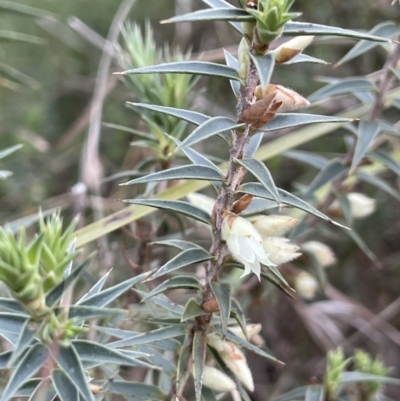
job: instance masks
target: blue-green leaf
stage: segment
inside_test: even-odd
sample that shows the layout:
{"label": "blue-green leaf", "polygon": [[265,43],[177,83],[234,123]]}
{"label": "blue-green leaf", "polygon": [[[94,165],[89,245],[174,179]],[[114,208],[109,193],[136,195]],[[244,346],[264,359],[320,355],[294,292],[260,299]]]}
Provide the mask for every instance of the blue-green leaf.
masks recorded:
{"label": "blue-green leaf", "polygon": [[145,74],[162,73],[195,74],[199,75],[212,76],[226,78],[235,80],[239,80],[237,71],[225,65],[203,61],[179,61],[177,62],[165,63],[157,65],[138,68],[116,73],[115,74],[123,75],[132,74]]}
{"label": "blue-green leaf", "polygon": [[325,86],[318,90],[308,97],[308,101],[312,102],[333,96],[341,95],[356,92],[364,92],[375,91],[376,87],[371,81],[364,77],[351,77],[347,78],[344,78],[329,84]]}
{"label": "blue-green leaf", "polygon": [[2,159],[18,150],[23,146],[22,144],[18,144],[7,148],[0,151],[0,159]]}
{"label": "blue-green leaf", "polygon": [[4,312],[0,312],[0,333],[3,331],[19,334],[29,318],[29,315],[20,314]]}
{"label": "blue-green leaf", "polygon": [[81,320],[91,319],[110,316],[113,316],[121,314],[126,313],[126,310],[122,309],[100,307],[96,307],[91,305],[72,305],[69,309],[68,317],[71,319],[74,318]]}
{"label": "blue-green leaf", "polygon": [[166,395],[157,387],[152,385],[134,382],[116,381],[115,380],[110,382],[108,388],[110,392],[120,394],[124,396],[129,396],[145,400],[158,400],[162,401],[166,399]]}
{"label": "blue-green leaf", "polygon": [[204,331],[195,331],[193,339],[192,351],[193,361],[193,374],[195,382],[196,401],[201,401],[201,393],[203,382],[203,377],[207,345],[206,335],[205,335]]}
{"label": "blue-green leaf", "polygon": [[224,132],[236,129],[245,125],[246,124],[238,123],[229,118],[223,117],[213,117],[202,124],[191,133],[176,149],[177,151],[187,146],[191,146],[203,140]]}
{"label": "blue-green leaf", "polygon": [[305,401],[324,401],[325,397],[325,390],[323,386],[321,385],[312,385],[307,388],[305,396]]}
{"label": "blue-green leaf", "polygon": [[54,386],[57,391],[58,396],[60,397],[62,401],[66,401],[77,400],[79,399],[78,392],[77,388],[75,386],[68,377],[62,370],[58,369],[54,369],[52,373],[52,381]]}
{"label": "blue-green leaf", "polygon": [[390,41],[386,38],[371,35],[360,32],[344,29],[337,27],[315,24],[304,22],[298,22],[290,21],[284,25],[283,31],[283,35],[290,36],[314,35],[317,36],[340,36],[357,39],[374,41],[381,42],[386,42]]}
{"label": "blue-green leaf", "polygon": [[283,153],[283,156],[299,161],[306,163],[318,169],[322,169],[327,165],[328,161],[329,160],[324,157],[311,152],[297,150],[293,150],[291,151],[287,151]]}
{"label": "blue-green leaf", "polygon": [[266,210],[279,207],[278,203],[272,200],[270,200],[254,197],[248,207],[240,213],[242,216],[246,216],[254,214],[258,214],[263,212]]}
{"label": "blue-green leaf", "polygon": [[14,1],[4,0],[0,0],[0,9],[5,13],[9,12],[14,13],[23,14],[35,17],[41,18],[52,17],[56,17],[55,14],[48,12],[48,11],[33,7]]}
{"label": "blue-green leaf", "polygon": [[357,142],[350,170],[350,173],[353,173],[355,169],[361,161],[368,149],[371,144],[380,132],[380,125],[373,121],[361,120],[359,126]]}
{"label": "blue-green leaf", "polygon": [[370,153],[369,155],[373,158],[381,163],[391,170],[396,174],[400,176],[400,165],[396,160],[392,158],[390,154],[381,150],[377,150],[375,151]]}
{"label": "blue-green leaf", "polygon": [[377,267],[382,268],[383,266],[380,260],[365,242],[363,238],[353,229],[348,231],[347,232],[347,233],[354,241],[357,245],[364,253]]}
{"label": "blue-green leaf", "polygon": [[187,302],[184,308],[184,310],[181,317],[181,321],[183,322],[187,320],[192,319],[198,316],[200,316],[206,314],[206,312],[201,307],[195,298],[190,298]]}
{"label": "blue-green leaf", "polygon": [[190,179],[212,181],[222,181],[223,177],[213,168],[207,166],[197,165],[187,165],[185,166],[174,167],[164,171],[155,172],[144,177],[137,178],[120,185],[130,185],[142,183],[154,182],[168,180],[173,180]]}
{"label": "blue-green leaf", "polygon": [[[128,127],[116,124],[103,122],[102,125],[105,127],[129,133],[143,139],[155,139],[151,133],[147,133]],[[135,105],[137,104],[128,102],[126,103],[131,104],[137,106]]]}
{"label": "blue-green leaf", "polygon": [[[15,362],[33,342],[36,334],[40,328],[40,326],[35,326],[31,321],[27,320],[21,330],[19,338],[12,355],[8,362],[8,366],[12,366]],[[33,327],[30,326],[33,324]]]}
{"label": "blue-green leaf", "polygon": [[20,313],[27,314],[27,310],[24,308],[22,304],[21,304],[17,301],[11,298],[4,298],[0,297],[0,308],[6,309],[14,312],[18,312]]}
{"label": "blue-green leaf", "polygon": [[400,201],[400,193],[385,181],[383,179],[376,175],[369,174],[363,171],[357,171],[356,176],[361,180],[382,190],[392,196],[396,199]]}
{"label": "blue-green leaf", "polygon": [[275,64],[275,58],[273,53],[268,53],[263,56],[257,56],[250,53],[250,57],[251,57],[255,65],[259,75],[260,79],[260,83],[264,91],[269,85],[274,68]]}
{"label": "blue-green leaf", "polygon": [[273,401],[293,401],[303,399],[306,393],[308,386],[303,386],[288,392],[282,395],[277,398],[274,398]]}
{"label": "blue-green leaf", "polygon": [[262,161],[254,159],[236,159],[236,162],[243,166],[247,170],[255,176],[258,180],[270,194],[275,202],[280,203],[280,198],[279,193],[276,187],[271,174],[266,166]]}
{"label": "blue-green leaf", "polygon": [[301,53],[294,57],[290,60],[282,64],[283,65],[288,65],[300,63],[311,63],[328,65],[329,63],[321,59],[317,58]]}
{"label": "blue-green leaf", "polygon": [[54,358],[57,362],[60,367],[68,378],[87,401],[95,401],[94,397],[92,393],[89,388],[86,378],[86,376],[79,357],[73,345],[65,347],[66,346],[60,346],[52,353]]}
{"label": "blue-green leaf", "polygon": [[41,45],[45,44],[45,40],[44,39],[39,37],[12,31],[0,30],[0,42],[16,41],[20,41],[35,44]]}
{"label": "blue-green leaf", "polygon": [[[230,67],[236,70],[237,72],[239,69],[239,64],[237,59],[230,53],[226,50],[224,49],[225,60],[228,67]],[[235,80],[230,80],[230,82],[233,92],[237,99],[240,95],[240,82],[239,82]]]}
{"label": "blue-green leaf", "polygon": [[175,247],[182,250],[186,250],[196,248],[201,248],[200,246],[194,243],[186,241],[173,239],[169,239],[171,240],[156,241],[151,244],[156,245],[162,245]]}
{"label": "blue-green leaf", "polygon": [[231,317],[235,318],[237,322],[241,328],[243,332],[247,339],[247,330],[246,319],[244,314],[240,303],[235,298],[231,298]]}
{"label": "blue-green leaf", "polygon": [[214,257],[202,248],[195,249],[193,248],[184,251],[180,253],[165,264],[153,275],[148,280],[152,280],[159,277],[171,272],[182,268],[186,266],[203,262],[209,260]]}
{"label": "blue-green leaf", "polygon": [[188,110],[175,108],[156,105],[150,104],[138,103],[128,102],[126,103],[130,106],[142,108],[176,117],[189,122],[196,125],[200,125],[207,121],[210,117],[201,113],[196,112]]}
{"label": "blue-green leaf", "polygon": [[142,205],[171,211],[179,213],[206,224],[212,225],[211,217],[208,213],[201,209],[195,206],[188,202],[176,200],[177,201],[172,200],[144,199],[129,199],[124,201],[124,203]]}
{"label": "blue-green leaf", "polygon": [[211,290],[214,295],[218,305],[221,321],[222,331],[224,336],[226,335],[228,323],[231,311],[231,290],[230,285],[226,283],[222,283],[211,281],[210,286]]}
{"label": "blue-green leaf", "polygon": [[[208,5],[212,8],[230,8],[234,9],[235,7],[231,4],[224,0],[202,0],[203,2],[204,3]],[[238,32],[242,35],[243,35],[242,27],[240,22],[236,22],[230,21],[229,24]]]}
{"label": "blue-green leaf", "polygon": [[400,386],[400,379],[382,376],[361,372],[354,371],[352,372],[343,372],[340,377],[340,383],[347,383],[368,382],[372,382],[390,384]]}
{"label": "blue-green leaf", "polygon": [[6,386],[2,394],[0,401],[8,401],[13,397],[16,392],[32,375],[42,367],[48,356],[48,352],[46,348],[41,344],[37,344],[31,348],[20,361],[16,368],[14,369],[13,373]]}
{"label": "blue-green leaf", "polygon": [[263,137],[263,132],[258,132],[251,136],[246,151],[246,158],[252,158],[255,153],[258,149],[262,141]]}
{"label": "blue-green leaf", "polygon": [[236,8],[215,8],[211,9],[200,10],[182,15],[177,16],[161,21],[161,23],[175,23],[184,22],[207,21],[219,20],[226,21],[253,21],[254,17],[249,14],[244,10]]}

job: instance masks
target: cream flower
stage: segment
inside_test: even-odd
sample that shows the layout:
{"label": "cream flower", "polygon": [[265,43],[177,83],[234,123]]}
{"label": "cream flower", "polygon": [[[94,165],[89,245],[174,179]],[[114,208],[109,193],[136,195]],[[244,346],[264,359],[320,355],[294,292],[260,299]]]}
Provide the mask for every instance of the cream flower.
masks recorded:
{"label": "cream flower", "polygon": [[249,274],[250,272],[254,272],[260,280],[261,267],[260,263],[270,266],[274,265],[264,251],[262,238],[260,234],[252,224],[247,220],[232,213],[227,211],[224,216],[222,224],[222,236],[226,243],[231,254],[235,259],[243,264],[245,268],[242,276]]}
{"label": "cream flower", "polygon": [[[352,192],[347,195],[350,205],[352,217],[356,219],[365,217],[373,213],[376,207],[376,203],[375,199],[370,198],[364,194],[355,192]],[[341,211],[341,207],[338,201],[336,199],[331,205],[328,212],[335,213]]]}
{"label": "cream flower", "polygon": [[297,293],[303,298],[307,300],[310,300],[314,298],[319,288],[317,280],[313,276],[306,272],[301,272],[296,276],[295,280],[294,287]]}
{"label": "cream flower", "polygon": [[270,260],[277,265],[283,264],[288,262],[300,256],[302,254],[297,252],[300,248],[296,245],[289,242],[289,239],[281,237],[264,237],[263,240],[263,247],[265,251],[269,256]]}
{"label": "cream flower", "polygon": [[280,236],[285,234],[299,223],[299,219],[290,216],[284,215],[272,215],[266,216],[262,215],[258,215],[247,218],[254,226],[261,235],[263,237]]}
{"label": "cream flower", "polygon": [[[250,325],[246,325],[246,329],[247,335],[249,339],[256,335],[260,332],[262,328],[261,324],[248,324]],[[236,327],[229,327],[229,331],[230,331],[236,335],[244,340],[247,340],[244,333],[243,332],[242,328],[238,326],[234,326]]]}
{"label": "cream flower", "polygon": [[193,193],[186,195],[187,198],[191,204],[198,207],[211,215],[212,213],[215,202],[215,199],[212,198],[208,196],[198,193]]}
{"label": "cream flower", "polygon": [[313,40],[314,36],[300,36],[292,39],[286,42],[274,50],[275,59],[277,63],[282,63],[286,62],[290,60],[303,51]]}
{"label": "cream flower", "polygon": [[213,390],[218,391],[225,392],[232,391],[236,389],[236,385],[232,379],[225,374],[219,370],[213,367],[205,366],[203,373],[203,385]]}
{"label": "cream flower", "polygon": [[320,242],[316,241],[309,241],[302,244],[301,247],[304,250],[312,254],[315,258],[319,264],[319,265],[323,267],[327,267],[331,265],[336,263],[336,257],[334,253],[330,247]]}

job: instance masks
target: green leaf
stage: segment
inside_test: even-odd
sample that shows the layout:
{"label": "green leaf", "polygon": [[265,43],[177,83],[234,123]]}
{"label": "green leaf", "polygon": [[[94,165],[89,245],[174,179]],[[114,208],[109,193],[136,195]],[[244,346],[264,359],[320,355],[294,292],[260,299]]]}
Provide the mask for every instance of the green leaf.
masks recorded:
{"label": "green leaf", "polygon": [[[235,69],[237,72],[239,69],[239,64],[237,59],[226,50],[224,48],[224,53],[226,65],[231,68]],[[231,87],[234,94],[236,98],[239,98],[240,94],[240,82],[239,82],[235,80],[230,80]]]}
{"label": "green leaf", "polygon": [[9,360],[12,355],[13,351],[9,351],[1,353],[0,354],[0,369],[5,369],[7,366]]}
{"label": "green leaf", "polygon": [[304,386],[293,390],[278,397],[279,398],[274,398],[273,401],[295,401],[302,399],[305,395],[308,388],[308,386]]}
{"label": "green leaf", "polygon": [[361,236],[353,229],[345,232],[354,240],[354,241],[357,245],[364,253],[377,267],[381,268],[382,264],[380,260],[365,242]]}
{"label": "green leaf", "polygon": [[282,64],[283,65],[288,65],[300,63],[311,63],[328,65],[329,63],[324,60],[300,53],[294,57],[290,60]]}
{"label": "green leaf", "polygon": [[258,160],[254,159],[236,159],[235,161],[241,165],[247,170],[255,176],[258,180],[270,194],[273,200],[279,204],[280,202],[280,196],[278,191],[276,187],[271,174],[268,169],[264,163]]}
{"label": "green leaf", "polygon": [[247,216],[264,212],[266,210],[276,208],[280,206],[274,201],[260,198],[254,197],[251,202],[249,206],[243,211],[239,214],[242,216]]}
{"label": "green leaf", "polygon": [[34,36],[25,34],[18,32],[8,31],[4,30],[0,30],[0,42],[16,41],[20,41],[29,43],[42,45],[45,44],[45,40],[39,37]]}
{"label": "green leaf", "polygon": [[81,340],[73,340],[73,345],[78,354],[79,358],[83,361],[94,361],[102,363],[100,364],[108,363],[131,366],[138,366],[150,368],[155,368],[155,367],[137,359],[127,356],[115,350],[97,343],[89,341]]}
{"label": "green leaf", "polygon": [[180,201],[165,200],[151,199],[129,199],[124,201],[124,203],[135,204],[143,205],[160,209],[162,209],[179,213],[209,225],[212,225],[211,217],[208,213],[201,209],[195,206],[188,202]]}
{"label": "green leaf", "polygon": [[106,289],[98,293],[81,300],[78,303],[78,305],[87,306],[103,307],[107,305],[113,301],[136,284],[144,280],[149,276],[150,272],[146,272],[137,276],[122,282],[112,287]]}
{"label": "green leaf", "polygon": [[308,97],[308,101],[312,102],[333,96],[341,95],[346,94],[350,94],[354,92],[363,92],[376,91],[376,86],[370,81],[366,78],[362,77],[351,77],[347,78],[344,78],[339,81],[335,81],[325,86],[318,90]]}
{"label": "green leaf", "polygon": [[125,396],[132,396],[136,398],[147,400],[158,400],[163,401],[166,399],[166,395],[157,387],[152,385],[134,382],[117,381],[113,381],[109,382],[109,386],[108,388],[110,392],[124,395]]}
{"label": "green leaf", "polygon": [[129,133],[134,135],[140,138],[148,140],[149,139],[155,139],[151,133],[147,133],[128,127],[116,124],[103,122],[102,124],[104,127]]}
{"label": "green leaf", "polygon": [[[174,303],[165,296],[166,295],[160,294],[156,296],[155,296],[150,299],[150,302],[152,302],[166,310],[172,313],[180,316],[183,312],[183,306]],[[148,292],[140,291],[141,290],[136,290],[142,297],[146,296]]]}
{"label": "green leaf", "polygon": [[27,315],[10,313],[6,312],[0,312],[0,331],[6,331],[11,333],[15,333],[19,334],[29,318],[29,316]]}
{"label": "green leaf", "polygon": [[333,159],[324,167],[314,179],[308,187],[304,195],[308,196],[312,194],[320,188],[329,182],[333,181],[337,177],[345,172],[347,169],[342,163],[340,159]]}
{"label": "green leaf", "polygon": [[258,149],[262,141],[263,137],[263,132],[260,132],[253,134],[250,139],[247,147],[245,157],[248,158],[252,158],[254,154]]}
{"label": "green leaf", "polygon": [[275,64],[275,58],[273,53],[268,53],[263,56],[258,56],[254,55],[250,52],[249,54],[253,61],[259,74],[261,87],[262,86],[263,91],[267,88],[270,82],[274,68]]}
{"label": "green leaf", "polygon": [[[281,203],[297,208],[306,212],[314,215],[332,224],[345,228],[347,228],[342,225],[332,220],[327,216],[310,205],[301,199],[293,195],[288,192],[281,189],[277,189],[280,195]],[[239,192],[242,192],[250,194],[254,196],[261,197],[267,199],[273,199],[269,193],[261,184],[253,183],[243,184],[239,189]]]}
{"label": "green leaf", "polygon": [[199,281],[195,277],[187,276],[177,276],[172,278],[165,281],[151,291],[142,301],[146,300],[165,291],[177,289],[192,289],[201,290],[202,287]]}
{"label": "green leaf", "polygon": [[49,291],[46,295],[46,305],[49,307],[53,307],[61,298],[63,294],[69,287],[71,285],[79,278],[91,262],[95,254],[93,253],[87,257],[70,275],[65,278],[56,286]]}
{"label": "green leaf", "polygon": [[343,383],[369,382],[374,382],[395,385],[400,385],[400,379],[396,379],[394,378],[365,373],[361,372],[343,372],[340,377],[340,382]]}
{"label": "green leaf", "polygon": [[357,142],[350,170],[350,173],[353,173],[356,168],[361,161],[371,144],[380,132],[380,125],[373,121],[361,120],[359,126]]}
{"label": "green leaf", "polygon": [[209,260],[214,257],[202,248],[197,249],[189,249],[184,251],[180,253],[158,269],[156,273],[147,280],[152,280],[161,276],[189,265],[200,263]]}
{"label": "green leaf", "polygon": [[54,369],[52,372],[52,381],[55,388],[57,392],[57,394],[61,399],[63,401],[78,400],[79,398],[78,394],[78,390],[68,377],[62,370],[58,369]]}
{"label": "green leaf", "polygon": [[213,21],[217,20],[221,21],[254,21],[254,17],[249,14],[244,10],[236,8],[215,8],[211,9],[200,10],[193,12],[181,15],[165,20],[161,21],[161,23],[175,23],[184,22],[207,21]]}
{"label": "green leaf", "polygon": [[210,117],[201,113],[196,112],[188,110],[169,107],[161,106],[150,104],[139,103],[127,102],[128,105],[135,107],[144,108],[149,110],[166,114],[171,116],[176,117],[196,125],[200,125],[207,121]]}
{"label": "green leaf", "polygon": [[176,149],[176,151],[180,150],[187,146],[191,146],[203,140],[224,132],[237,129],[246,125],[242,123],[239,124],[229,118],[223,117],[213,117],[202,124],[191,133]]}
{"label": "green leaf", "polygon": [[195,298],[190,298],[187,302],[184,308],[184,310],[181,317],[181,321],[183,322],[194,318],[198,316],[204,315],[207,313],[201,307]]}
{"label": "green leaf", "polygon": [[79,357],[73,345],[67,346],[69,347],[61,346],[57,347],[52,353],[53,357],[57,362],[60,367],[68,378],[87,401],[95,401],[94,397],[88,386],[85,373],[83,368]]}
{"label": "green leaf", "polygon": [[9,12],[28,15],[31,16],[41,18],[51,17],[55,17],[55,14],[48,12],[48,11],[22,4],[15,1],[1,0],[0,3],[0,9],[5,13]]}
{"label": "green leaf", "polygon": [[356,176],[361,180],[382,190],[383,191],[394,197],[395,199],[400,201],[400,193],[394,189],[394,188],[381,178],[380,177],[375,175],[369,174],[363,171],[357,171]]}
{"label": "green leaf", "polygon": [[247,330],[246,319],[243,313],[242,308],[240,304],[235,298],[231,298],[231,307],[230,316],[236,319],[237,322],[241,328],[247,339]]}
{"label": "green leaf", "polygon": [[218,305],[221,321],[222,331],[224,336],[226,335],[228,323],[231,311],[231,289],[230,285],[226,283],[222,283],[211,281],[210,286],[211,290],[214,295]]}
{"label": "green leaf", "polygon": [[126,310],[122,309],[114,309],[102,307],[95,307],[91,305],[73,305],[69,308],[69,312],[68,316],[70,319],[75,318],[81,320],[91,319],[110,316],[114,316],[120,314],[126,313]]}
{"label": "green leaf", "polygon": [[2,394],[0,401],[9,401],[14,395],[17,391],[33,374],[41,368],[47,359],[48,353],[45,347],[41,344],[36,344],[30,349],[20,361],[9,380]]}
{"label": "green leaf", "polygon": [[0,151],[0,159],[2,159],[18,150],[24,146],[22,144],[18,144],[7,148]]}
{"label": "green leaf", "polygon": [[11,357],[8,362],[8,367],[13,366],[14,362],[22,355],[27,348],[31,345],[35,338],[36,334],[40,328],[40,326],[36,326],[31,327],[33,322],[27,320],[21,330],[18,341],[13,352]]}
{"label": "green leaf", "polygon": [[[36,89],[40,88],[40,83],[34,79],[23,73],[7,64],[0,62],[0,70],[1,74],[7,78],[11,79],[14,82],[31,87],[31,88]],[[16,145],[21,147],[23,145]]]}
{"label": "green leaf", "polygon": [[198,180],[217,181],[222,181],[223,177],[214,169],[210,167],[206,166],[198,165],[186,165],[184,166],[174,167],[164,171],[161,171],[149,174],[145,177],[137,178],[126,183],[119,185],[130,185],[142,183],[154,182],[168,180],[194,179]]}
{"label": "green leaf", "polygon": [[351,119],[334,116],[325,116],[309,114],[295,113],[283,113],[276,115],[276,117],[268,123],[262,127],[258,129],[258,131],[265,132],[273,131],[297,126],[306,124],[319,123],[340,123],[347,122],[351,121]]}
{"label": "green leaf", "polygon": [[[378,45],[376,42],[373,42],[362,40],[355,45],[339,62],[337,62],[335,66],[341,65],[367,52],[372,49]],[[391,21],[386,21],[379,24],[367,33],[374,36],[379,36],[387,38],[390,38],[394,36],[399,32],[399,28]]]}
{"label": "green leaf", "polygon": [[112,270],[110,270],[100,278],[93,287],[90,288],[88,292],[83,295],[81,299],[76,303],[78,304],[82,302],[82,301],[90,297],[99,293],[102,289],[106,280],[107,280]]}
{"label": "green leaf", "polygon": [[325,399],[325,390],[323,386],[321,385],[312,385],[307,388],[305,396],[305,401],[324,401]]}
{"label": "green leaf", "polygon": [[[235,7],[231,4],[224,0],[202,0],[203,2],[204,3],[208,5],[212,8],[230,8],[234,9]],[[240,22],[236,22],[230,21],[229,24],[237,31],[242,35],[243,35],[242,27]]]}
{"label": "green leaf", "polygon": [[306,163],[318,169],[323,169],[327,165],[328,161],[325,157],[314,154],[316,153],[311,152],[296,150],[291,150],[293,151],[288,151],[283,153],[283,156],[299,161]]}
{"label": "green leaf", "polygon": [[195,331],[193,338],[192,352],[193,360],[193,374],[195,382],[196,401],[201,401],[201,392],[203,384],[203,377],[205,361],[207,346],[206,334],[202,331]]}
{"label": "green leaf", "polygon": [[392,158],[390,154],[382,150],[377,150],[375,151],[370,153],[369,156],[381,163],[396,174],[400,176],[400,166],[395,159]]}
{"label": "green leaf", "polygon": [[177,62],[165,63],[153,66],[149,66],[140,68],[132,69],[122,72],[114,73],[119,75],[136,74],[170,73],[187,74],[194,74],[226,78],[235,80],[239,80],[237,71],[227,66],[215,63],[202,61],[179,61]]}
{"label": "green leaf", "polygon": [[108,346],[112,346],[114,348],[126,347],[131,346],[146,344],[150,344],[156,341],[175,338],[186,334],[187,329],[183,324],[182,326],[174,325],[175,326],[166,327],[159,329],[154,330],[149,332],[136,335],[108,344]]}
{"label": "green leaf", "polygon": [[15,312],[24,313],[22,314],[27,314],[27,310],[24,308],[22,304],[15,300],[10,298],[4,298],[0,297],[0,308],[2,308]]}
{"label": "green leaf", "polygon": [[314,35],[317,36],[340,36],[357,39],[373,41],[382,42],[386,42],[390,41],[386,38],[370,35],[355,31],[344,29],[337,27],[315,24],[304,22],[298,22],[290,21],[284,25],[283,31],[283,35],[290,36]]}
{"label": "green leaf", "polygon": [[171,240],[156,241],[151,243],[154,245],[162,245],[175,247],[182,250],[186,250],[196,248],[202,248],[198,245],[194,243],[186,241],[181,240],[169,239]]}

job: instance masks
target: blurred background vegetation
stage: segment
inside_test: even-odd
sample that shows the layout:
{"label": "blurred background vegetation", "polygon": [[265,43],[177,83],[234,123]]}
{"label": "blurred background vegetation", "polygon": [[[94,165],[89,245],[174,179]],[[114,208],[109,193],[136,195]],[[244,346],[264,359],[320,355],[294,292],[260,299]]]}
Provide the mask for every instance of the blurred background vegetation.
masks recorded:
{"label": "blurred background vegetation", "polygon": [[[13,171],[13,176],[0,182],[0,223],[5,223],[37,212],[39,206],[44,210],[62,206],[66,219],[72,218],[77,212],[82,213],[81,227],[122,207],[114,198],[132,197],[131,188],[121,190],[116,181],[103,182],[99,191],[92,191],[90,180],[82,184],[91,174],[84,170],[99,167],[85,164],[84,144],[87,138],[91,106],[104,44],[120,2],[104,0],[26,0],[17,2],[46,11],[42,17],[32,17],[0,10],[1,30],[18,32],[42,39],[37,43],[0,39],[0,61],[29,76],[20,83],[13,79],[0,81],[0,138],[1,148],[23,143],[23,148],[2,160],[0,168]],[[331,230],[325,237],[343,263],[328,270],[329,281],[344,294],[329,294],[338,300],[346,294],[351,300],[352,310],[335,311],[343,314],[343,319],[372,312],[377,313],[392,302],[391,325],[400,330],[400,303],[398,299],[400,283],[400,208],[398,202],[386,194],[367,187],[361,190],[378,200],[378,211],[370,217],[361,221],[358,230],[385,266],[379,270],[357,247],[351,239]],[[279,382],[277,392],[305,383],[322,372],[326,348],[310,335],[299,311],[283,296],[276,294],[272,302],[264,303],[255,293],[249,301],[260,307],[252,308],[254,321],[263,322],[263,335],[276,357],[289,363],[279,370],[254,357],[257,367],[255,377],[261,395],[273,383]],[[137,0],[127,18],[143,25],[146,19],[150,20],[158,46],[167,42],[184,50],[191,48],[193,58],[223,61],[223,47],[235,53],[239,37],[225,22],[172,25],[160,25],[159,21],[173,15],[204,7],[200,0]],[[399,6],[390,7],[391,0],[307,0],[298,0],[294,8],[304,13],[302,20],[354,29],[368,30],[383,21],[399,18]],[[385,53],[379,47],[340,68],[306,64],[279,68],[273,82],[286,84],[306,97],[322,85],[314,79],[318,76],[341,77],[363,75],[380,69],[385,61]],[[99,149],[103,178],[133,167],[146,151],[128,147],[133,136],[101,126]],[[400,369],[400,332],[395,330],[391,339],[381,332],[371,329],[362,335],[348,324],[342,329],[347,339],[343,345],[350,348],[363,347],[374,354],[381,354],[387,365]],[[107,97],[104,104],[102,121],[136,128],[140,126],[138,115],[125,106],[125,100],[133,100],[132,93],[110,73],[121,69],[113,63],[106,84]],[[194,96],[195,110],[212,115],[234,116],[235,102],[227,81],[202,78],[198,87],[207,86],[207,92],[196,92]],[[135,241],[122,230],[109,236],[106,258],[91,266],[92,271],[113,266],[129,276],[133,268],[126,258],[138,261]],[[277,157],[268,163],[278,187],[293,189],[293,183],[310,182],[310,170],[289,158]],[[312,45],[307,53],[335,64],[355,42],[345,39],[335,39],[336,46],[324,46],[322,41]],[[344,152],[344,142],[332,133],[301,148],[323,153]],[[330,113],[352,104],[346,99],[337,104],[329,104]],[[205,147],[204,152],[215,154],[215,149]],[[388,178],[398,188],[394,175]]]}

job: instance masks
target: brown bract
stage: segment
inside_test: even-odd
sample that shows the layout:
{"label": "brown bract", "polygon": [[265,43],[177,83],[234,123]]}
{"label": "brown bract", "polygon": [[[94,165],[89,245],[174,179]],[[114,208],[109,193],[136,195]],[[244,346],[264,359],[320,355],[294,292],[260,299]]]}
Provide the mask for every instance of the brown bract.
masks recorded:
{"label": "brown bract", "polygon": [[247,208],[250,204],[253,198],[253,196],[248,194],[244,194],[240,199],[233,203],[232,212],[238,214],[240,213]]}

